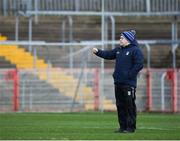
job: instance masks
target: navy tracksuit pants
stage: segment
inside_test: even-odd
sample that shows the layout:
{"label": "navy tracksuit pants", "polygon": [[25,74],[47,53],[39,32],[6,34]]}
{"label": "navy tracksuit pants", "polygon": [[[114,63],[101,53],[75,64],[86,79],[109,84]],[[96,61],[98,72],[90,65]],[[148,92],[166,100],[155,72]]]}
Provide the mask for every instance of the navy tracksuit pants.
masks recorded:
{"label": "navy tracksuit pants", "polygon": [[115,84],[115,94],[117,110],[118,115],[118,119],[119,125],[121,130],[135,130],[136,128],[136,107],[135,100],[136,98],[135,93],[136,89],[132,87],[125,85],[121,85]]}

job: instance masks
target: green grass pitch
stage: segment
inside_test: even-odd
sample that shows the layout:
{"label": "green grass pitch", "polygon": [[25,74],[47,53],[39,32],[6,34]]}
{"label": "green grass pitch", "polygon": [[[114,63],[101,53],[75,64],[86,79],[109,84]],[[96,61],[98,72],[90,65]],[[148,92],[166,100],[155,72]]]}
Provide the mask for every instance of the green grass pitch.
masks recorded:
{"label": "green grass pitch", "polygon": [[114,131],[118,126],[116,113],[112,112],[109,113],[90,112],[86,113],[0,113],[0,140],[6,139],[10,140],[14,139],[18,140],[23,139],[28,139],[35,140],[44,139],[72,140],[70,139],[79,140],[116,140],[127,139],[131,140],[132,139],[136,140],[143,139],[143,140],[150,139],[156,139],[154,140],[163,139],[167,140],[174,139],[180,139],[180,114],[172,114],[150,113],[139,113],[137,119],[137,129],[135,133],[127,134],[118,133],[114,133]]}

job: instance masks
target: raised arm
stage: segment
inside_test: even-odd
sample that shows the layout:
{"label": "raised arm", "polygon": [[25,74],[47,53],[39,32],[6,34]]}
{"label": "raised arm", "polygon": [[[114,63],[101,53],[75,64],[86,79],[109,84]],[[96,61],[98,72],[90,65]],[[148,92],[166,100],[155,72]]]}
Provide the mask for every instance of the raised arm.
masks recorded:
{"label": "raised arm", "polygon": [[93,48],[92,51],[93,53],[100,57],[105,59],[112,60],[116,58],[116,48],[112,50],[104,50],[106,51],[95,48]]}

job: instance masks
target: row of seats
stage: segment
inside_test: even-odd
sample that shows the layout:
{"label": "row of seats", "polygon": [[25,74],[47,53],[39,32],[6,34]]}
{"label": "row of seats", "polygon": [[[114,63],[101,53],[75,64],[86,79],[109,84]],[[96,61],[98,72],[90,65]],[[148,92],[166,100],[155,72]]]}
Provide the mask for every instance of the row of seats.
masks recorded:
{"label": "row of seats", "polygon": [[6,36],[2,36],[0,33],[0,41],[4,41],[8,39],[7,38]]}
{"label": "row of seats", "polygon": [[[14,45],[0,45],[0,50],[1,48],[0,55],[0,56],[4,57],[7,60],[12,64],[14,64],[18,67],[16,68],[23,69],[31,69],[35,67],[38,68],[46,68],[48,67],[46,63],[45,64],[44,60],[40,59],[33,59],[35,58],[31,55],[32,54],[28,52],[23,48],[19,48],[18,46]],[[7,37],[5,36],[1,36],[0,34],[0,41],[6,41],[7,39]]]}
{"label": "row of seats", "polygon": [[34,57],[31,54],[31,53],[25,51],[25,49],[21,48],[17,47],[19,46],[11,45],[2,45],[1,44],[0,49],[1,47],[0,56],[4,56],[6,60],[9,60],[12,64],[16,64],[17,68],[24,69],[30,69],[34,68],[34,67],[43,69],[44,67],[44,69],[48,67],[46,63],[45,64],[44,60],[40,59],[36,59],[35,61]]}

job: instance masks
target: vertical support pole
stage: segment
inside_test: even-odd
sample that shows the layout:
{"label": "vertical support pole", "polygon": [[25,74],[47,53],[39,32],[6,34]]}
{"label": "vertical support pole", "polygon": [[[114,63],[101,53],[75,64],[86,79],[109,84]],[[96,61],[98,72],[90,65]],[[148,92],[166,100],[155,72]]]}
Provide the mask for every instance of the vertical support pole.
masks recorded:
{"label": "vertical support pole", "polygon": [[178,39],[178,29],[177,16],[174,16],[172,20],[171,29],[171,33],[172,39],[173,41]]}
{"label": "vertical support pole", "polygon": [[37,67],[37,63],[36,65],[37,59],[37,50],[35,46],[33,49],[33,57],[34,55],[33,60],[33,66],[35,70]]}
{"label": "vertical support pole", "polygon": [[152,77],[151,70],[149,69],[147,69],[147,93],[146,91],[147,95],[147,110],[150,111],[151,111],[152,107]]}
{"label": "vertical support pole", "polygon": [[25,88],[26,82],[26,78],[24,78],[22,82],[22,102],[21,100],[22,106],[22,110],[25,110]]}
{"label": "vertical support pole", "polygon": [[167,73],[165,72],[164,72],[161,77],[161,111],[164,112],[165,108],[165,93],[164,95],[165,87],[165,81],[164,81]]}
{"label": "vertical support pole", "polygon": [[19,110],[19,81],[18,70],[14,70],[12,74],[13,75],[14,87],[13,94],[14,92],[14,98],[13,96],[14,102],[14,110],[15,112]]}
{"label": "vertical support pole", "polygon": [[[62,28],[61,26],[62,30],[62,43],[65,43],[65,35],[66,23],[65,19],[63,19],[62,24]],[[63,45],[62,47],[64,48],[66,46]]]}
{"label": "vertical support pole", "polygon": [[77,0],[75,2],[75,11],[79,11],[80,9],[80,2],[81,1]]}
{"label": "vertical support pole", "polygon": [[[111,22],[111,45],[113,50],[115,47],[115,42],[114,44],[115,38],[115,18],[112,16],[110,16],[106,18],[105,29],[105,30],[107,33],[105,33],[105,36],[107,34],[107,38],[106,36],[107,40],[108,41],[109,41],[108,38],[108,20],[109,18]],[[107,27],[106,28],[106,26],[107,26]]]}
{"label": "vertical support pole", "polygon": [[177,69],[170,69],[167,73],[167,77],[171,84],[171,106],[172,104],[171,108],[172,106],[172,111],[173,113],[177,112],[177,90],[178,84],[177,80],[178,82],[177,77]]}
{"label": "vertical support pole", "polygon": [[108,48],[108,43],[106,42],[110,41],[107,39],[109,38],[108,35],[108,17],[105,17],[104,21],[105,19],[104,24],[104,42],[105,40],[104,48],[108,49],[106,48]]}
{"label": "vertical support pole", "polygon": [[30,86],[30,90],[29,99],[29,109],[31,112],[33,105],[33,99],[32,88],[33,90],[32,86]]}
{"label": "vertical support pole", "polygon": [[171,52],[172,50],[173,60],[173,67],[175,70],[176,66],[176,50],[178,46],[178,44],[174,44],[172,47]]}
{"label": "vertical support pole", "polygon": [[[71,44],[73,40],[73,20],[71,16],[68,16],[69,28],[69,40]],[[73,67],[73,61],[74,63],[73,57],[74,59],[73,54],[73,46],[70,46],[69,49],[70,55],[70,59],[69,57],[70,61],[69,59],[70,65],[71,75],[73,71],[73,69],[72,71]]]}
{"label": "vertical support pole", "polygon": [[[18,3],[16,1],[12,1],[12,7],[13,5],[12,12],[13,15],[20,10],[18,8]],[[22,3],[23,3],[23,2],[22,1]]]}
{"label": "vertical support pole", "polygon": [[98,110],[99,108],[99,102],[100,104],[99,99],[99,70],[97,67],[95,70],[95,75],[94,79],[95,77],[94,82],[95,86],[94,87],[94,110]]}
{"label": "vertical support pole", "polygon": [[[104,59],[101,59],[101,72],[100,87],[100,111],[103,112],[104,110],[104,104],[103,106],[104,100]],[[101,49],[104,50],[104,39],[105,41],[104,30],[105,28],[104,27],[106,26],[104,25],[105,23],[104,7],[104,0],[101,0],[102,7],[101,8]]]}
{"label": "vertical support pole", "polygon": [[150,0],[146,0],[146,7],[147,11],[145,12],[150,13],[151,11],[151,9]]}
{"label": "vertical support pole", "polygon": [[[171,31],[172,35],[172,41],[176,41],[178,38],[178,27],[177,20],[177,16],[174,16],[172,22],[171,30],[172,32]],[[173,61],[172,59],[173,63],[172,61],[173,65],[174,70],[176,67],[176,53],[175,52],[178,45],[179,44],[176,44],[172,43],[172,47]]]}
{"label": "vertical support pole", "polygon": [[173,69],[172,74],[172,109],[173,113],[176,113],[177,111],[177,89],[178,85],[177,80],[178,82],[177,77],[177,69]]}
{"label": "vertical support pole", "polygon": [[15,28],[15,40],[18,41],[19,39],[19,15],[16,15],[16,19]]}
{"label": "vertical support pole", "polygon": [[29,49],[28,47],[29,52],[32,52],[32,44],[31,46],[32,38],[32,18],[33,17],[29,16]]}
{"label": "vertical support pole", "polygon": [[113,43],[115,40],[115,18],[112,16],[110,16],[111,22],[111,28],[112,34],[111,35],[112,45],[112,49],[116,48],[115,47],[115,44]]}
{"label": "vertical support pole", "polygon": [[51,64],[52,64],[50,59],[48,59],[48,66],[46,70],[46,77],[48,81],[51,79],[50,72]]}
{"label": "vertical support pole", "polygon": [[[69,42],[72,43],[73,41],[73,20],[71,16],[66,17],[69,19],[63,19],[62,25],[61,29],[62,27],[62,41],[64,44],[65,40],[65,33],[66,29],[65,31],[66,27],[66,20],[68,20],[69,26]],[[69,54],[70,52],[69,59],[69,67],[71,71],[71,75],[73,71],[72,68],[73,70],[73,64],[74,60],[73,59],[73,54],[72,56],[73,52],[73,46],[69,46]]]}
{"label": "vertical support pole", "polygon": [[150,68],[151,67],[150,64],[150,48],[149,44],[145,44],[145,46],[147,50],[147,80],[146,78],[147,83],[146,81],[147,87],[147,93],[146,91],[147,95],[147,110],[150,111],[151,111],[152,107],[152,76]]}
{"label": "vertical support pole", "polygon": [[147,50],[147,68],[149,69],[151,66],[151,54],[150,50],[151,52],[149,44],[145,44],[145,46]]}
{"label": "vertical support pole", "polygon": [[8,12],[7,8],[7,3],[8,5],[7,1],[8,2],[7,0],[3,0],[3,15],[6,16],[7,16],[7,10]]}
{"label": "vertical support pole", "polygon": [[29,1],[26,1],[27,10],[32,10],[32,0],[27,0]]}
{"label": "vertical support pole", "polygon": [[[38,8],[39,4],[37,3],[40,1],[36,0],[34,1],[34,5],[36,13],[38,12]],[[38,21],[38,14],[35,14],[35,22],[37,25]]]}

